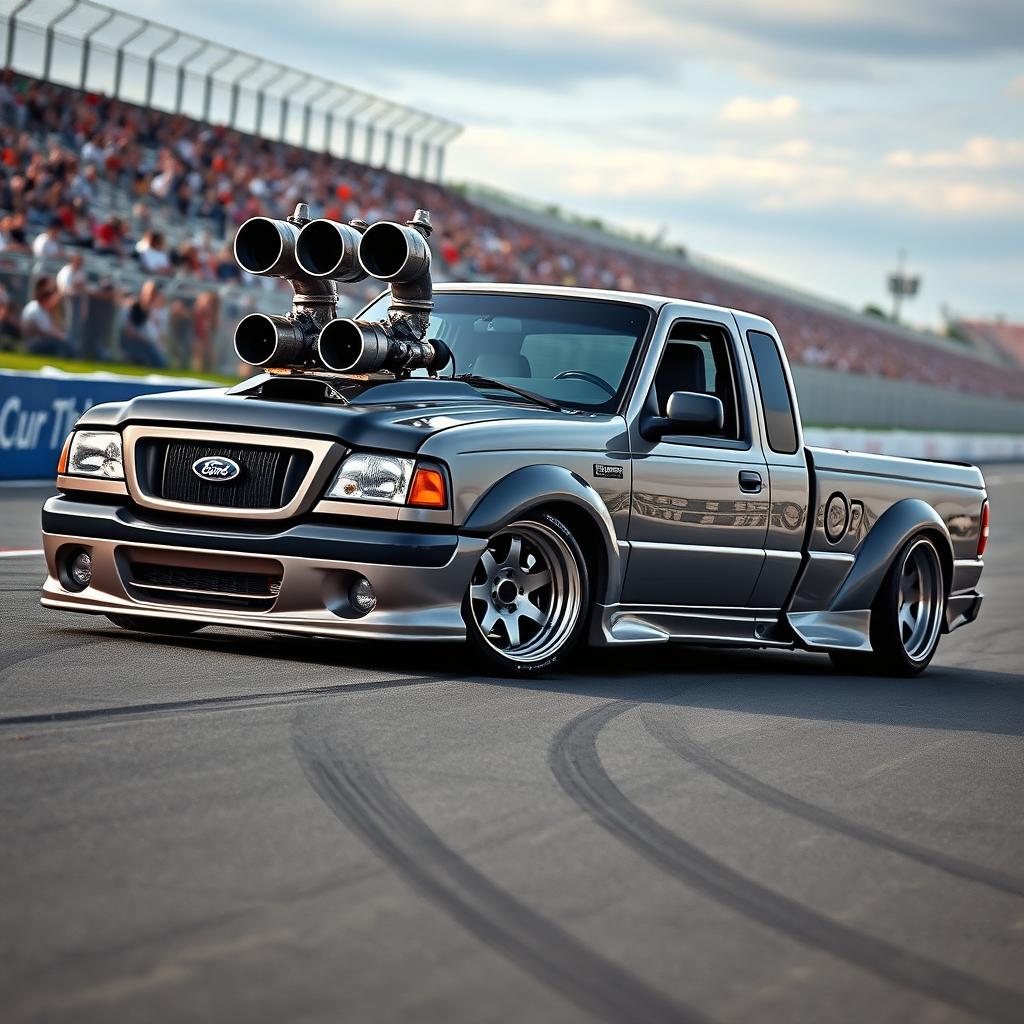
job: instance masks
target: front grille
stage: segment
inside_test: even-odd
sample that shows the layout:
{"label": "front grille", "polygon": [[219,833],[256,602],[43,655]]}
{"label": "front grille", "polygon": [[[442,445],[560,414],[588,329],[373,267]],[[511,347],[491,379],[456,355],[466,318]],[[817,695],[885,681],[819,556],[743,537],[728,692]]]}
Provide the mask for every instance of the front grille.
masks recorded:
{"label": "front grille", "polygon": [[280,590],[282,575],[208,569],[131,561],[129,565],[129,585],[140,589],[144,598],[206,606],[266,610],[272,605]]}
{"label": "front grille", "polygon": [[[140,485],[148,496],[189,504],[239,509],[269,509],[282,507],[293,499],[311,463],[312,455],[307,451],[282,448],[183,440],[179,441],[142,437],[135,446]],[[191,468],[196,461],[209,456],[232,459],[242,470],[234,480],[214,481],[197,476]]]}

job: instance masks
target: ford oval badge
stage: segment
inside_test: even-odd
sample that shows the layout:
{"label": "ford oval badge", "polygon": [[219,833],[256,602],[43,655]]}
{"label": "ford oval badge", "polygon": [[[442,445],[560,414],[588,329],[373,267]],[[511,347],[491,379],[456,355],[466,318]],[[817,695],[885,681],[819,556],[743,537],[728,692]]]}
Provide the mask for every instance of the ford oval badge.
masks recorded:
{"label": "ford oval badge", "polygon": [[225,482],[237,478],[241,472],[241,466],[231,458],[208,456],[196,460],[191,467],[194,474],[204,480],[212,482]]}

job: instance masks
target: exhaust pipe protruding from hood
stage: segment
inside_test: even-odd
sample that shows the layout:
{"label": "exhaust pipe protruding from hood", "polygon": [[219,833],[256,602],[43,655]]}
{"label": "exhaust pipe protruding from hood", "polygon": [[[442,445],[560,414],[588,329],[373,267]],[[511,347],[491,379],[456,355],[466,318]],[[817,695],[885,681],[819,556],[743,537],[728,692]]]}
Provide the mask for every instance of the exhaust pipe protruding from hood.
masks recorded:
{"label": "exhaust pipe protruding from hood", "polygon": [[339,318],[325,326],[318,341],[318,353],[321,363],[335,372],[359,375],[373,373],[383,369],[402,376],[417,368],[424,368],[434,375],[447,365],[452,356],[447,344],[438,340],[420,340],[396,337],[386,322],[378,323]]}
{"label": "exhaust pipe protruding from hood", "polygon": [[299,232],[295,245],[295,259],[300,269],[310,277],[315,279],[326,278],[341,282],[352,283],[364,280],[368,274],[359,263],[358,252],[363,232],[367,229],[366,223],[358,220],[346,224],[324,219],[309,221]]}
{"label": "exhaust pipe protruding from hood", "polygon": [[298,319],[286,316],[258,313],[252,313],[243,317],[236,327],[234,335],[234,348],[240,360],[252,366],[285,367],[295,365],[305,365],[310,355],[309,340]]}
{"label": "exhaust pipe protruding from hood", "polygon": [[[316,341],[323,326],[335,319],[338,299],[337,288],[332,280],[312,277],[301,268],[296,257],[296,246],[302,227],[310,222],[308,204],[298,203],[292,216],[284,220],[262,217],[250,218],[239,227],[232,245],[236,261],[242,270],[255,275],[287,279],[293,290],[292,311],[286,316],[251,314],[240,321],[235,333],[235,351],[241,360],[252,365],[279,367],[307,367],[315,363]],[[254,363],[250,358],[265,354],[265,358]]]}

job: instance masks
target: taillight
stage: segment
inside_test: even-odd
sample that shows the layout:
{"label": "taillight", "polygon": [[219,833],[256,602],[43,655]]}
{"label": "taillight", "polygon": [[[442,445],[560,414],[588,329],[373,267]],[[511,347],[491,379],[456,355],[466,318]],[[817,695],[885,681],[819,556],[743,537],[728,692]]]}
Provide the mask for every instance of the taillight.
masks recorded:
{"label": "taillight", "polygon": [[989,503],[986,499],[982,506],[980,530],[977,551],[977,556],[980,557],[984,554],[987,546],[989,535]]}

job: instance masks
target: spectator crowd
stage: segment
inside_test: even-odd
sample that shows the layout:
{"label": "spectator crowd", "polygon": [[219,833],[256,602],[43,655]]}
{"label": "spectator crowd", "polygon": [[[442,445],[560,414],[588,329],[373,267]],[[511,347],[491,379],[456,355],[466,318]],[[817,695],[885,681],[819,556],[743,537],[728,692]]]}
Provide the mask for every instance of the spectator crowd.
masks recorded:
{"label": "spectator crowd", "polygon": [[[492,213],[451,190],[380,169],[88,93],[5,73],[0,77],[0,252],[21,251],[40,261],[63,264],[55,277],[36,276],[31,297],[18,312],[7,295],[0,296],[0,346],[22,345],[31,351],[116,357],[154,367],[168,363],[204,369],[213,366],[215,333],[224,322],[219,297],[227,286],[273,289],[274,282],[244,278],[232,258],[230,239],[237,226],[252,215],[287,216],[298,201],[310,203],[312,216],[343,220],[405,219],[418,207],[429,209],[436,229],[431,242],[441,278],[538,283],[660,293],[748,310],[769,317],[778,327],[794,362],[996,396],[1024,397],[1024,372],[1002,368],[855,316],[838,313],[703,271],[682,259],[671,262],[617,250],[612,239],[594,243]],[[119,324],[112,352],[89,352],[89,306],[112,290],[108,279],[91,284],[80,255],[89,252],[130,262],[145,280],[130,296],[114,296]],[[185,279],[193,285],[188,298],[167,300],[166,284]],[[102,197],[117,196],[130,217],[103,208]],[[379,290],[372,281],[356,291],[355,304]]]}

